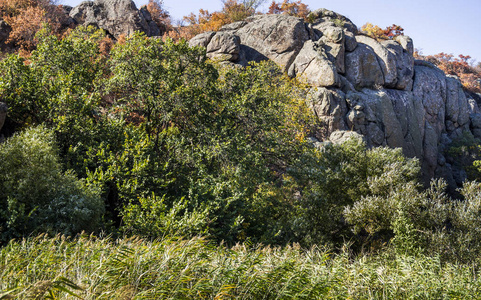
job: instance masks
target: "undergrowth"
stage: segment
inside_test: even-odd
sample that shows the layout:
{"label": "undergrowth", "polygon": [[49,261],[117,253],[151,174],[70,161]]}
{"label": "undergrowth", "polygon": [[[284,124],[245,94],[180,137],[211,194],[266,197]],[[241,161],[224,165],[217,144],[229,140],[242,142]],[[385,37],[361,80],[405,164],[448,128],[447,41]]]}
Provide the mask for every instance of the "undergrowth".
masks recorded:
{"label": "undergrowth", "polygon": [[71,239],[60,236],[49,238],[41,236],[20,241],[11,241],[0,253],[0,299],[45,299],[275,299],[464,299],[479,298],[481,291],[479,272],[474,262],[470,265],[443,263],[437,257],[399,255],[389,251],[374,255],[362,255],[354,257],[346,251],[335,253],[316,247],[307,250],[294,245],[280,248],[240,245],[231,248],[214,245],[201,238],[186,240],[169,239],[150,241],[134,238],[116,240],[87,236]]}

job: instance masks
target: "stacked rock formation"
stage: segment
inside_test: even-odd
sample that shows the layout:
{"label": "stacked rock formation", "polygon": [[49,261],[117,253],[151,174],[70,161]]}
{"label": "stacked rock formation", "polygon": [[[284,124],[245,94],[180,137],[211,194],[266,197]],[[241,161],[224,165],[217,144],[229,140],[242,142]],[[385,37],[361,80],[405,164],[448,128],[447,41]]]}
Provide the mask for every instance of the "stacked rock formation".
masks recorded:
{"label": "stacked rock formation", "polygon": [[204,46],[208,56],[215,60],[244,65],[250,61],[272,60],[292,77],[297,76],[303,79],[312,87],[309,98],[310,105],[317,116],[326,126],[328,140],[330,135],[340,136],[339,131],[354,131],[364,136],[368,146],[401,147],[406,156],[420,158],[425,182],[434,177],[443,176],[452,184],[463,181],[464,176],[456,176],[443,154],[447,145],[465,132],[470,132],[481,139],[481,115],[476,101],[464,91],[458,78],[446,75],[434,65],[413,59],[413,42],[408,36],[398,36],[392,40],[376,40],[358,32],[357,27],[346,17],[325,9],[320,9],[313,12],[310,18],[313,22],[308,24],[301,19],[284,15],[269,15],[255,16],[223,27],[217,32],[207,32],[194,37],[190,42],[190,46]]}
{"label": "stacked rock formation", "polygon": [[137,31],[145,32],[147,36],[157,36],[161,34],[160,30],[145,7],[138,10],[134,2],[130,0],[97,0],[93,1],[85,1],[73,8],[68,10],[69,16],[73,19],[76,24],[87,26],[92,25],[104,29],[111,35],[116,38],[122,35],[128,36]]}

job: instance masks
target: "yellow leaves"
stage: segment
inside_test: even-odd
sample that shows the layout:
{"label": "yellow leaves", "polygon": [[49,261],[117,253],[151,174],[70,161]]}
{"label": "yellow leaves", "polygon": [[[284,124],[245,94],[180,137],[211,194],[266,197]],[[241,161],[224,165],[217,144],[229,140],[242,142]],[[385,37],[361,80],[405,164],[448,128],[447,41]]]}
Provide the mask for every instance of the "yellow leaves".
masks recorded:
{"label": "yellow leaves", "polygon": [[217,31],[223,26],[227,24],[242,20],[256,13],[255,10],[252,6],[246,6],[243,1],[235,0],[227,0],[223,2],[223,9],[219,12],[208,13],[210,12],[208,10],[200,9],[198,15],[192,13],[182,19],[192,25],[188,27],[189,33],[193,36],[200,33],[208,31]]}
{"label": "yellow leaves", "polygon": [[268,14],[287,14],[291,16],[294,16],[302,18],[306,20],[310,12],[310,10],[306,4],[302,3],[302,1],[300,0],[292,2],[289,0],[285,0],[281,3],[277,3],[273,0],[269,8]]}
{"label": "yellow leaves", "polygon": [[361,27],[361,31],[367,35],[375,39],[388,39],[387,34],[386,36],[383,29],[382,29],[378,26],[368,22]]}
{"label": "yellow leaves", "polygon": [[373,38],[378,40],[381,39],[391,39],[397,36],[403,35],[404,30],[401,26],[394,24],[385,28],[386,29],[381,29],[379,26],[371,24],[372,23],[367,23],[361,27],[361,31],[365,34]]}

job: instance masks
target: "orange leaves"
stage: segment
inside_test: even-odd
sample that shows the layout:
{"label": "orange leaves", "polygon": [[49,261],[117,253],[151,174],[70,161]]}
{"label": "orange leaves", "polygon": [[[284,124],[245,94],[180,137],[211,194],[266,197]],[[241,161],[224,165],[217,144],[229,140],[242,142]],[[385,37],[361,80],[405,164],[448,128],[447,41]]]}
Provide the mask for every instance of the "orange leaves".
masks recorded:
{"label": "orange leaves", "polygon": [[34,48],[36,43],[34,38],[38,30],[42,28],[43,24],[49,24],[51,28],[55,32],[59,32],[63,23],[67,18],[61,7],[59,7],[51,3],[50,0],[0,0],[0,16],[9,24],[12,29],[9,38],[9,42],[13,43],[25,50],[31,50]]}
{"label": "orange leaves", "polygon": [[472,92],[479,93],[481,93],[481,75],[479,72],[476,74],[472,74],[474,73],[468,74],[464,73],[459,75],[459,77],[464,88]]}
{"label": "orange leaves", "polygon": [[454,57],[454,55],[442,52],[434,55],[425,56],[419,55],[415,58],[425,60],[434,64],[443,71],[447,74],[458,76],[464,88],[469,91],[477,93],[481,93],[481,68],[472,66],[469,61],[472,58],[468,55],[464,55],[460,54],[458,57]]}
{"label": "orange leaves", "polygon": [[384,30],[382,29],[378,26],[368,22],[361,27],[361,31],[367,35],[373,38],[378,39],[387,39],[387,38],[384,34]]}
{"label": "orange leaves", "polygon": [[188,16],[184,16],[184,20],[190,24],[188,28],[189,35],[193,36],[200,33],[208,31],[217,31],[223,26],[230,23],[243,20],[248,17],[253,15],[257,12],[255,9],[259,1],[235,0],[225,0],[223,3],[223,9],[219,12],[208,13],[210,12],[208,10],[200,9],[198,16],[192,13]]}
{"label": "orange leaves", "polygon": [[289,14],[287,15],[303,18],[307,21],[307,17],[310,12],[310,11],[307,5],[305,4],[300,0],[292,2],[290,1],[292,0],[285,0],[281,3],[277,3],[273,0],[269,8],[268,14]]}
{"label": "orange leaves", "polygon": [[199,33],[207,31],[215,31],[224,25],[229,23],[230,18],[227,14],[223,12],[219,12],[209,13],[209,10],[200,9],[198,16],[192,13],[188,16],[183,19],[188,22],[192,25],[195,32]]}
{"label": "orange leaves", "polygon": [[153,21],[157,24],[162,33],[166,32],[170,29],[171,25],[170,15],[168,11],[164,9],[162,0],[149,0],[149,2],[146,6],[148,12],[149,11]]}
{"label": "orange leaves", "polygon": [[405,30],[400,26],[395,24],[394,24],[383,29],[378,26],[368,22],[361,27],[361,32],[375,39],[392,39],[397,36],[404,35],[403,31]]}
{"label": "orange leaves", "polygon": [[459,76],[460,74],[469,73],[474,73],[477,71],[469,65],[468,60],[472,57],[468,56],[460,55],[456,58],[451,54],[447,54],[443,52],[440,53],[432,56],[427,56],[427,59],[431,61],[435,64],[447,74],[455,75]]}
{"label": "orange leaves", "polygon": [[32,50],[34,48],[35,44],[34,38],[37,31],[41,29],[43,23],[47,22],[46,16],[46,12],[42,8],[38,7],[32,7],[32,6],[22,10],[20,14],[14,17],[5,17],[5,21],[11,26],[12,30],[9,37],[8,41],[13,42],[19,44],[23,48],[28,50]]}

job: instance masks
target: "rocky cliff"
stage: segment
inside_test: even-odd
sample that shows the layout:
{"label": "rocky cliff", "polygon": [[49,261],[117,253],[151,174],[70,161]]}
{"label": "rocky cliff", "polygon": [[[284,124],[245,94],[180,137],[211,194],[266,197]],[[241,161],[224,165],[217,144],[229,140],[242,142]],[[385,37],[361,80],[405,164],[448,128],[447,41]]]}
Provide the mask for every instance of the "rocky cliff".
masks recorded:
{"label": "rocky cliff", "polygon": [[190,42],[191,46],[204,46],[208,56],[218,61],[244,65],[249,61],[272,60],[291,76],[297,76],[305,80],[312,87],[309,98],[309,103],[318,118],[325,124],[327,132],[326,139],[339,136],[339,131],[354,131],[364,136],[369,146],[401,147],[407,156],[420,158],[425,182],[434,177],[444,177],[453,185],[466,179],[460,170],[454,170],[444,155],[444,150],[451,141],[468,131],[481,139],[481,115],[476,101],[464,91],[458,78],[446,75],[435,66],[424,61],[416,61],[413,57],[413,42],[408,36],[399,36],[392,40],[376,40],[358,32],[357,27],[346,17],[325,9],[318,9],[311,14],[312,23],[307,23],[300,19],[284,15],[269,15],[255,16],[243,21],[227,25],[216,32],[207,32],[194,37]]}
{"label": "rocky cliff", "polygon": [[157,36],[161,34],[160,30],[145,7],[138,9],[133,1],[129,0],[97,0],[93,1],[84,1],[79,5],[69,10],[69,16],[78,24],[87,26],[92,25],[103,29],[116,38],[122,35],[128,36],[137,31],[145,32],[147,36]]}

